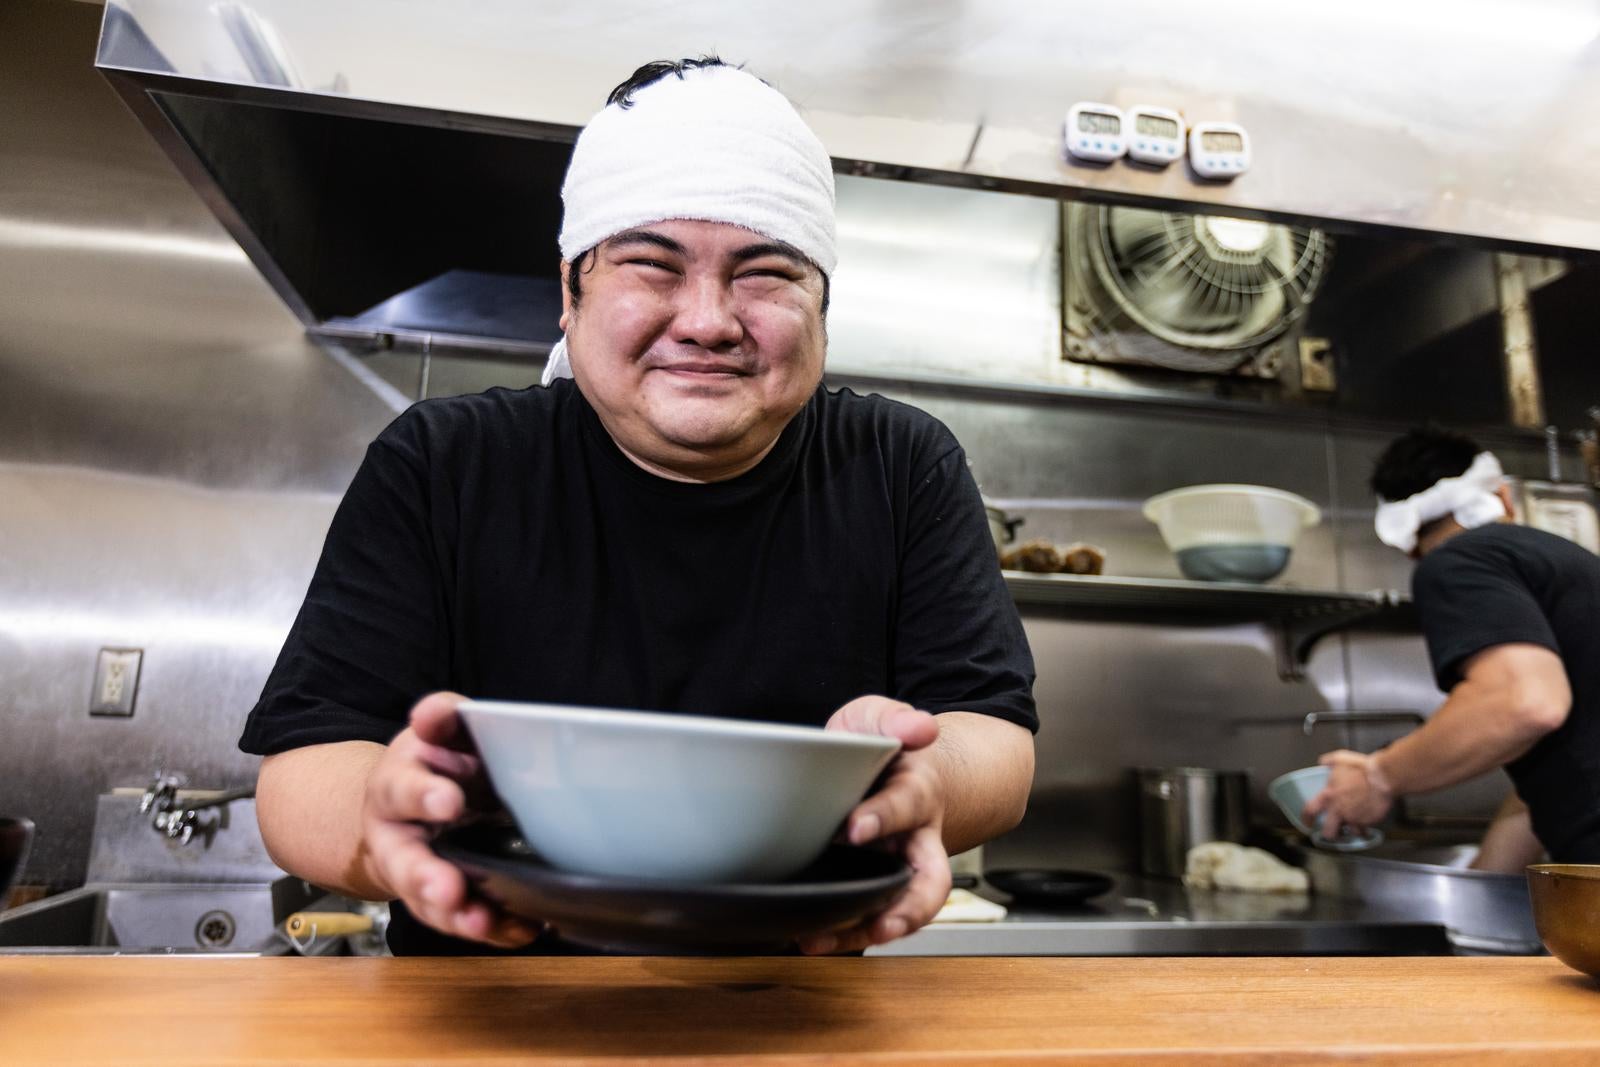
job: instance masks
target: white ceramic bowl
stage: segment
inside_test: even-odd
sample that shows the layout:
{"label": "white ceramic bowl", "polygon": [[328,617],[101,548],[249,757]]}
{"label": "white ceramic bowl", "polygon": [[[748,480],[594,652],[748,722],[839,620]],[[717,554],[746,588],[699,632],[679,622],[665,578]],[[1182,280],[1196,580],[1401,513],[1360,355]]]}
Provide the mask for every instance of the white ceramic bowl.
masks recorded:
{"label": "white ceramic bowl", "polygon": [[466,701],[459,708],[485,762],[488,776],[529,844],[554,866],[592,874],[706,883],[777,881],[797,873],[820,855],[850,811],[899,749],[898,740],[815,728],[673,714],[525,703]]}
{"label": "white ceramic bowl", "polygon": [[1268,794],[1294,826],[1312,840],[1316,846],[1341,851],[1359,851],[1376,846],[1385,839],[1382,830],[1370,828],[1362,834],[1330,840],[1306,825],[1300,816],[1305,805],[1325,788],[1331,772],[1329,767],[1316,766],[1291,771],[1273,780],[1268,787]]}

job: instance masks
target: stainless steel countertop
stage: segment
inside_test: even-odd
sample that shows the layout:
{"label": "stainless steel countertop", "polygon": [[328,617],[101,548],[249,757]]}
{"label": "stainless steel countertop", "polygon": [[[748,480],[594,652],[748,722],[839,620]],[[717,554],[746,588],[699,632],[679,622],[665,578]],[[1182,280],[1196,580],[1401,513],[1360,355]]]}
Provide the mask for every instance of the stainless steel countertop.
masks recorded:
{"label": "stainless steel countertop", "polygon": [[[1313,895],[1189,889],[1177,880],[1115,874],[1114,888],[1084,905],[1051,910],[1015,905],[1004,919],[992,922],[936,923],[898,941],[869,950],[870,955],[1003,955],[1026,956],[1067,955],[1134,956],[1150,955],[1453,954],[1454,950],[1442,925],[1378,918],[1358,902]],[[1004,905],[1007,896],[982,885],[976,894]]]}

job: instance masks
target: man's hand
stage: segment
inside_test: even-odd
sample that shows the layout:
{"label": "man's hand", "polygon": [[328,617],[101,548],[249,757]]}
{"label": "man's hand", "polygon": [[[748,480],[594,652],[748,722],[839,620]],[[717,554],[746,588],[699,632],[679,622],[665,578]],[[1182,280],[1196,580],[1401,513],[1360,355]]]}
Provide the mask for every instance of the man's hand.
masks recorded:
{"label": "man's hand", "polygon": [[867,696],[852,701],[832,715],[825,728],[899,738],[903,748],[882,778],[878,789],[855,808],[846,821],[845,837],[856,846],[879,840],[904,858],[915,871],[910,885],[888,910],[836,935],[822,935],[801,941],[801,949],[810,954],[851,952],[898,938],[927,924],[947,900],[951,886],[949,862],[942,838],[946,798],[944,786],[932,748],[940,729],[934,716],[885,697]]}
{"label": "man's hand", "polygon": [[[1322,755],[1318,763],[1331,768],[1325,789],[1306,804],[1301,819],[1325,840],[1336,841],[1345,826],[1358,834],[1386,818],[1396,795],[1379,765],[1377,756],[1348,750],[1339,750]],[[1320,815],[1322,820],[1319,827],[1316,819]]]}
{"label": "man's hand", "polygon": [[367,778],[362,811],[362,851],[373,882],[390,890],[421,921],[449,935],[506,947],[520,946],[533,940],[539,931],[520,920],[504,915],[489,903],[471,896],[464,873],[432,852],[427,843],[435,826],[459,820],[470,812],[487,810],[494,803],[481,765],[456,709],[463,696],[438,692],[423,699],[412,709],[409,726],[396,736]]}

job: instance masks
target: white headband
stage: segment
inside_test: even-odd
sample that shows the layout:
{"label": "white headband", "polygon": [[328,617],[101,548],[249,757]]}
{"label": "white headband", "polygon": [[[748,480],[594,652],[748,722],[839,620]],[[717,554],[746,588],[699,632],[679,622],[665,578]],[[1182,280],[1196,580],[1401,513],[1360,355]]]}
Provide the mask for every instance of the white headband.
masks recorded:
{"label": "white headband", "polygon": [[[562,259],[569,261],[614,235],[635,227],[674,218],[730,223],[793,246],[830,276],[836,267],[835,194],[831,160],[820,142],[783,95],[753,76],[730,67],[708,67],[671,74],[633,93],[632,106],[608,105],[593,117],[577,140],[562,191],[564,213],[559,242]],[[570,375],[564,338],[552,352],[543,381]]]}
{"label": "white headband", "polygon": [[1374,521],[1377,537],[1386,544],[1409,554],[1416,546],[1418,530],[1431,522],[1451,514],[1464,528],[1475,528],[1500,519],[1506,514],[1504,505],[1495,493],[1504,480],[1502,468],[1493,453],[1481,452],[1462,475],[1442,479],[1426,490],[1400,501],[1380,502]]}

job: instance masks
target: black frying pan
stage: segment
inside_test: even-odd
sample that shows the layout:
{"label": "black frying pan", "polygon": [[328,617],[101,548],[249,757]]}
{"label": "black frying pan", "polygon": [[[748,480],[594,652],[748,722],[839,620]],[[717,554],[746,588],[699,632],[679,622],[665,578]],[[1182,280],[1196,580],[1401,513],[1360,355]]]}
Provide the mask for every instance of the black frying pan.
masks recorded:
{"label": "black frying pan", "polygon": [[1114,883],[1111,877],[1097,872],[1036,869],[1003,869],[985,871],[983,877],[986,882],[1022,903],[1059,906],[1081,904],[1110,890]]}

